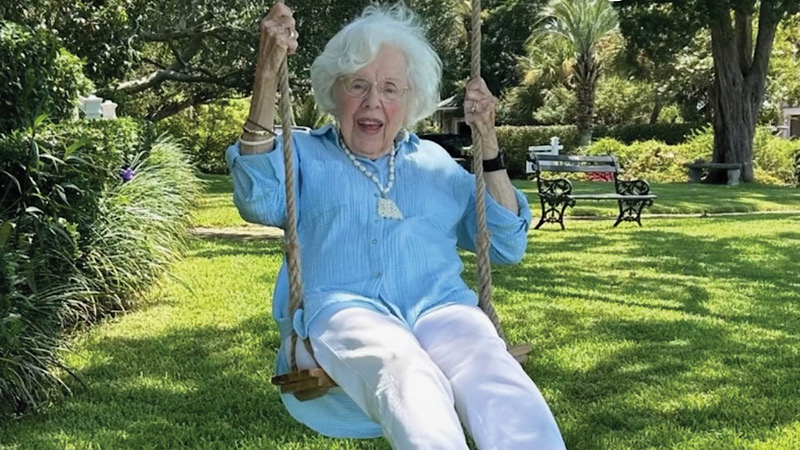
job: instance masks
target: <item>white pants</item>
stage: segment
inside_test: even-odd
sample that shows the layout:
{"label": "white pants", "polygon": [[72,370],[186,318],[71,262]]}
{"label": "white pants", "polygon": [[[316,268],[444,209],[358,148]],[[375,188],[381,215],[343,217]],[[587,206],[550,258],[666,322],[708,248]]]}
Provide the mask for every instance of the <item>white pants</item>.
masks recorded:
{"label": "white pants", "polygon": [[[490,321],[479,308],[452,304],[423,315],[412,330],[397,319],[366,308],[354,307],[328,313],[322,312],[309,323],[309,337],[318,363],[361,408],[371,419],[380,424],[384,435],[395,449],[467,449],[462,423],[481,450],[495,449],[502,450],[563,449],[565,446],[554,418],[536,386],[509,353]],[[311,362],[302,345],[298,345],[298,365],[307,367]]]}

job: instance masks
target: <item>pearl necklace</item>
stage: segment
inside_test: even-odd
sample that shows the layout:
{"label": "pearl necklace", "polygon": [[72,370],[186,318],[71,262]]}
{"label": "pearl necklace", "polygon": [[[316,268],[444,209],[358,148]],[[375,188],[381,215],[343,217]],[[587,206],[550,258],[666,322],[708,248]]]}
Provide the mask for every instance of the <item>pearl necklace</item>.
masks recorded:
{"label": "pearl necklace", "polygon": [[377,212],[379,216],[387,219],[402,220],[403,216],[396,204],[392,200],[388,198],[388,194],[393,186],[395,178],[395,165],[397,145],[393,146],[389,156],[389,160],[388,164],[389,168],[388,180],[385,188],[381,183],[376,176],[363,165],[350,150],[345,143],[340,131],[339,134],[339,142],[341,147],[353,165],[376,185],[381,194],[378,201]]}

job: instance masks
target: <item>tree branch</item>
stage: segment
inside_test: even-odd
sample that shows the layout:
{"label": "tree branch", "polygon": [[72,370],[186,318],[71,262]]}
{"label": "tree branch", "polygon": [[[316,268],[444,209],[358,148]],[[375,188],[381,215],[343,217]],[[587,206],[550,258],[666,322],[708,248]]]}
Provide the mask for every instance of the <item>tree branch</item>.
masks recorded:
{"label": "tree branch", "polygon": [[217,97],[217,95],[210,91],[202,90],[193,94],[188,98],[178,101],[165,104],[156,110],[147,115],[147,119],[156,122],[178,113],[187,108],[201,104],[207,103]]}
{"label": "tree branch", "polygon": [[735,35],[739,66],[743,75],[748,73],[751,67],[753,55],[752,28],[752,22],[753,18],[752,14],[737,10],[734,14],[735,26]]}

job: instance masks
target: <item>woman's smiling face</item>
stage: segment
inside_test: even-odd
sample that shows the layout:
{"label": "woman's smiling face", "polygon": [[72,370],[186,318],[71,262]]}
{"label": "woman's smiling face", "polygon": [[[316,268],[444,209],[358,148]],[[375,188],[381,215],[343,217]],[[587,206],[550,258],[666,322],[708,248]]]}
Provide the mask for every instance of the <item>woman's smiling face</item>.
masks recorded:
{"label": "woman's smiling face", "polygon": [[[394,144],[394,139],[407,118],[407,100],[408,80],[406,59],[403,52],[392,46],[383,45],[372,61],[352,75],[337,80],[335,94],[337,105],[334,114],[340,126],[343,139],[351,151],[359,155],[375,159],[391,150]],[[365,90],[368,92],[362,97],[357,95]],[[346,85],[351,87],[349,94],[345,88]]]}

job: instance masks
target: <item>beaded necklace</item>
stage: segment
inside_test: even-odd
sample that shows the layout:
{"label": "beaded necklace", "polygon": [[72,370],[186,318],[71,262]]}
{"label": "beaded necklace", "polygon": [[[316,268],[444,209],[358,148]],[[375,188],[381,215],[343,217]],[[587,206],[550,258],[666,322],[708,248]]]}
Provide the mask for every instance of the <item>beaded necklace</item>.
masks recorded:
{"label": "beaded necklace", "polygon": [[402,220],[403,216],[396,204],[387,196],[393,186],[395,178],[395,162],[398,144],[395,144],[390,152],[388,165],[389,169],[388,180],[385,188],[380,182],[376,176],[360,162],[344,142],[341,132],[338,133],[339,140],[339,144],[354,166],[377,186],[380,193],[377,206],[377,212],[379,216],[387,219]]}

